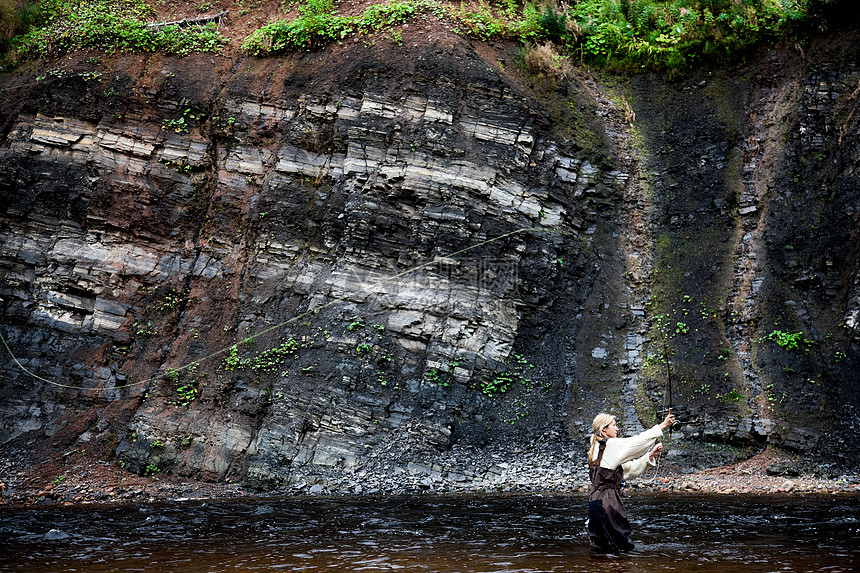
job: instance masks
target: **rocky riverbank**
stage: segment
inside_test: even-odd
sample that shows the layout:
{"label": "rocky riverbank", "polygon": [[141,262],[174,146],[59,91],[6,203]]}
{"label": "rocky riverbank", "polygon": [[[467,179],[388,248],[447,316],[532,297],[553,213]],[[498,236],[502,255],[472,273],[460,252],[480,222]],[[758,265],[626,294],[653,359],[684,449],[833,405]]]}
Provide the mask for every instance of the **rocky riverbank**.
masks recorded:
{"label": "rocky riverbank", "polygon": [[[406,461],[402,452],[394,452],[384,461],[338,474],[331,472],[325,475],[311,467],[307,473],[295,472],[292,483],[273,491],[261,492],[230,481],[188,479],[168,474],[141,476],[79,448],[50,458],[37,465],[28,465],[24,456],[7,456],[0,474],[0,506],[71,505],[101,503],[135,503],[164,502],[193,499],[220,499],[253,496],[340,495],[395,495],[499,492],[572,494],[588,492],[588,481],[581,453],[566,450],[557,442],[541,442],[509,452],[454,447],[431,462]],[[628,484],[628,492],[696,493],[736,495],[808,494],[860,495],[860,476],[822,468],[812,469],[803,460],[769,448],[743,461],[719,467],[690,471],[664,459],[658,467]]]}

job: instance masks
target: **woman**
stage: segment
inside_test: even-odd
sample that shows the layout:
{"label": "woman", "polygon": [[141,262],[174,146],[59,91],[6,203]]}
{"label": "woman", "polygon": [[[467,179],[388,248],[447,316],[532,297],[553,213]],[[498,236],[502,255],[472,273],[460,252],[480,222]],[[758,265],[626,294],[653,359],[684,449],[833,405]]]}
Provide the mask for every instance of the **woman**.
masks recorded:
{"label": "woman", "polygon": [[655,465],[655,458],[663,449],[662,444],[652,445],[675,420],[671,411],[661,423],[641,433],[629,438],[617,438],[618,430],[615,417],[604,413],[598,414],[593,421],[593,434],[590,439],[591,444],[588,458],[591,483],[588,511],[588,528],[593,552],[629,551],[634,548],[630,526],[621,496],[622,480],[635,478],[644,473],[647,468]]}

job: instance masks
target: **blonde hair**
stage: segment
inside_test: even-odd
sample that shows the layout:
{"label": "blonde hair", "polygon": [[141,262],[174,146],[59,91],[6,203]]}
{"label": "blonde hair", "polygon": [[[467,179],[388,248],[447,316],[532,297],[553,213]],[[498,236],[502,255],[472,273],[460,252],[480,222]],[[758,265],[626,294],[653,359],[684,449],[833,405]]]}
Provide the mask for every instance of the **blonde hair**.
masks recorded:
{"label": "blonde hair", "polygon": [[613,422],[616,418],[612,415],[604,413],[599,413],[594,419],[592,425],[593,433],[590,438],[590,446],[588,456],[589,465],[591,463],[594,456],[595,448],[599,440],[605,439],[608,437],[602,431]]}

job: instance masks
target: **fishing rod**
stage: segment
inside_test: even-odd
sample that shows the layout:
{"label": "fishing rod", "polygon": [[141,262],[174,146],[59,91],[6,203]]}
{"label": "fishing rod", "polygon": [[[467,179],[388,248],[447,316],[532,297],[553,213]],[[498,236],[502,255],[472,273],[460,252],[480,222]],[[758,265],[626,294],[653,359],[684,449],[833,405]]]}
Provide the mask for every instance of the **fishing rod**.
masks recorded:
{"label": "fishing rod", "polygon": [[[663,340],[663,354],[666,367],[666,391],[663,396],[663,412],[667,412],[667,397],[668,399],[668,414],[673,414],[674,406],[672,391],[672,385],[670,361],[670,349],[668,343],[668,335],[664,333]],[[673,432],[679,431],[682,427],[682,423],[678,419],[674,420],[669,428],[669,435],[666,443],[671,442]],[[663,456],[661,452],[657,459],[655,466],[655,471],[654,478],[656,479],[659,474],[660,466],[660,461]]]}
{"label": "fishing rod", "polygon": [[[666,367],[667,386],[668,394],[668,414],[674,414],[673,410],[672,383],[671,378],[670,357],[667,338],[664,341],[664,351]],[[669,439],[671,440],[672,432],[681,430],[682,424],[678,419],[674,420],[669,429]]]}

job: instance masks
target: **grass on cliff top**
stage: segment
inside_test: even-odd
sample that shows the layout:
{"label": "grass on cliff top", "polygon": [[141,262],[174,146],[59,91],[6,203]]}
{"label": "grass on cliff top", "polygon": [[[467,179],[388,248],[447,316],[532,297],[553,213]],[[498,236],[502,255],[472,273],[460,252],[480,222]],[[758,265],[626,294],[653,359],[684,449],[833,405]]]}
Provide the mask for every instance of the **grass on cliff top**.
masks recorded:
{"label": "grass on cliff top", "polygon": [[[356,35],[366,35],[388,30],[395,44],[402,41],[398,26],[420,16],[450,23],[457,33],[480,40],[509,40],[531,45],[550,41],[558,55],[618,70],[665,69],[671,71],[685,70],[705,59],[731,59],[751,48],[774,41],[802,41],[809,31],[826,27],[825,11],[846,0],[573,0],[569,5],[553,0],[477,0],[454,2],[443,0],[392,0],[367,6],[358,14],[347,15],[348,5],[337,5],[331,0],[308,0],[300,4],[268,4],[238,0],[222,0],[216,9],[231,9],[231,18],[248,18],[250,22],[270,19],[260,8],[275,9],[286,17],[266,23],[240,39],[243,52],[260,57],[323,46]],[[82,48],[127,52],[162,52],[182,55],[197,51],[218,51],[227,42],[216,25],[152,27],[148,24],[155,19],[155,4],[164,7],[166,0],[82,0],[0,0],[0,50],[8,60],[56,55]],[[213,3],[205,1],[199,6],[214,7]]]}

